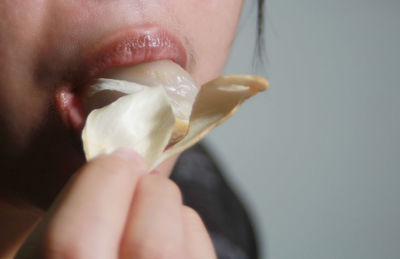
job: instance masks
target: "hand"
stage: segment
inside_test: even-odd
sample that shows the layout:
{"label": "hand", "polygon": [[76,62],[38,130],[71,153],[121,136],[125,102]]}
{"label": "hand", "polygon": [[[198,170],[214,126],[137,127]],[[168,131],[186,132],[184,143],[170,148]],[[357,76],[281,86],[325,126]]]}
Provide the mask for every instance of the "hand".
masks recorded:
{"label": "hand", "polygon": [[181,194],[177,185],[167,178],[152,174],[145,174],[145,167],[142,159],[133,153],[124,150],[120,150],[112,154],[99,157],[89,162],[74,175],[43,219],[25,242],[18,253],[17,259],[28,258],[119,259],[171,258],[175,259],[216,258],[215,252],[205,227],[197,213],[192,209],[183,205]]}

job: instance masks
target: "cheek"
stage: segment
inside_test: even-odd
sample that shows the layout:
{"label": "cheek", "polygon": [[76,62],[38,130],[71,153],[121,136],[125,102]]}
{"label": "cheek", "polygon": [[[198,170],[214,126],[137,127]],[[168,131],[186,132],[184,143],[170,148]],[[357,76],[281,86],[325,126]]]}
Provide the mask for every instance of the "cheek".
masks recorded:
{"label": "cheek", "polygon": [[38,87],[34,85],[34,81],[32,70],[35,64],[33,62],[36,51],[39,46],[39,40],[42,34],[41,29],[42,19],[45,8],[42,4],[43,1],[1,0],[0,7],[0,104],[0,119],[3,128],[8,129],[10,134],[15,134],[10,137],[21,143],[25,141],[33,127],[35,127],[40,120],[40,116],[47,108],[43,105],[45,97],[43,91]]}
{"label": "cheek", "polygon": [[182,26],[185,33],[194,46],[196,64],[192,72],[198,83],[202,84],[220,75],[226,62],[235,36],[243,1],[241,0],[181,0],[179,1],[171,1],[170,5],[174,5],[173,12],[177,12],[175,15]]}

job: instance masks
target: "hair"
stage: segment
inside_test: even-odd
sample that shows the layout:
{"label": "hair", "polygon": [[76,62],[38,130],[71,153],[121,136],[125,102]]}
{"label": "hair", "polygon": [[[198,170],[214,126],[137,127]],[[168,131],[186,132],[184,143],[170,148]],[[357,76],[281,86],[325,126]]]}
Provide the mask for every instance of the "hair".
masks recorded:
{"label": "hair", "polygon": [[265,2],[264,0],[257,0],[257,36],[254,56],[254,62],[255,68],[259,68],[257,67],[263,68],[264,62],[265,53],[264,28],[264,14],[263,14]]}

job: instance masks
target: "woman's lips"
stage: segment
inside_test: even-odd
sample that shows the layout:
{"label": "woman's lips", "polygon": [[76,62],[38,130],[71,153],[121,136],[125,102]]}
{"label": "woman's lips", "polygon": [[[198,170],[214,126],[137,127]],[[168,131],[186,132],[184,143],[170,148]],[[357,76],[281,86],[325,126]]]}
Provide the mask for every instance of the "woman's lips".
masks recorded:
{"label": "woman's lips", "polygon": [[187,54],[184,45],[177,38],[163,30],[156,27],[149,27],[147,26],[140,29],[121,31],[112,38],[107,40],[91,51],[84,63],[83,66],[88,72],[87,76],[92,79],[105,70],[112,67],[133,65],[139,63],[163,59],[170,59],[184,68],[186,67],[187,59]]}
{"label": "woman's lips", "polygon": [[55,98],[58,110],[64,125],[68,128],[72,128],[76,133],[80,134],[85,122],[86,118],[80,103],[79,92],[82,87],[105,71],[111,68],[123,66],[129,66],[140,63],[164,59],[170,59],[184,68],[187,66],[187,49],[177,37],[158,27],[145,25],[145,26],[125,29],[119,31],[112,36],[100,41],[93,46],[86,53],[83,57],[81,64],[76,67],[79,69],[71,69],[71,71],[76,71],[76,73],[72,73],[70,83],[62,84],[56,91]]}

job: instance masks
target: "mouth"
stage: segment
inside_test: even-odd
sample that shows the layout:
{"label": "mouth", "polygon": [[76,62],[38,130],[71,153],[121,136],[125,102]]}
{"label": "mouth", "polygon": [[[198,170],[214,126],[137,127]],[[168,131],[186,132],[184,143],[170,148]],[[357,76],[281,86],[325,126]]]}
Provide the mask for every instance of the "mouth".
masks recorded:
{"label": "mouth", "polygon": [[87,115],[84,111],[80,99],[80,93],[83,87],[101,75],[116,67],[131,66],[136,64],[158,60],[170,60],[180,65],[183,69],[187,69],[188,59],[187,49],[181,40],[160,27],[145,25],[146,26],[125,29],[121,30],[91,46],[82,57],[80,63],[70,70],[68,78],[65,83],[59,85],[55,93],[55,101],[62,121],[65,127],[73,131],[79,136],[84,126]]}

